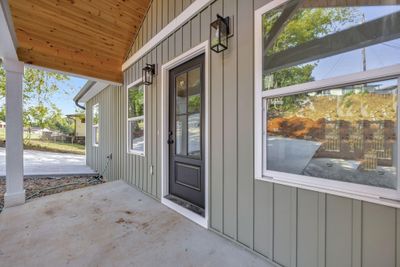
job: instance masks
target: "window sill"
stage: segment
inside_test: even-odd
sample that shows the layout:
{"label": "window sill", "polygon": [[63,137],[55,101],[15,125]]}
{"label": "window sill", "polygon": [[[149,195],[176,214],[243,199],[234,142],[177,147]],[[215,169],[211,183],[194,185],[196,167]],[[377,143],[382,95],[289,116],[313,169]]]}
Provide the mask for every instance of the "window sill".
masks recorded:
{"label": "window sill", "polygon": [[138,156],[145,157],[145,153],[144,152],[132,151],[128,151],[127,154],[132,155]]}
{"label": "window sill", "polygon": [[376,204],[382,205],[395,208],[400,208],[400,200],[396,200],[377,196],[376,195],[372,195],[357,193],[353,193],[338,189],[334,188],[305,184],[307,183],[302,183],[291,181],[288,179],[277,178],[267,177],[257,177],[254,179],[261,181],[273,183],[293,187],[312,191],[329,194],[352,199],[369,202]]}

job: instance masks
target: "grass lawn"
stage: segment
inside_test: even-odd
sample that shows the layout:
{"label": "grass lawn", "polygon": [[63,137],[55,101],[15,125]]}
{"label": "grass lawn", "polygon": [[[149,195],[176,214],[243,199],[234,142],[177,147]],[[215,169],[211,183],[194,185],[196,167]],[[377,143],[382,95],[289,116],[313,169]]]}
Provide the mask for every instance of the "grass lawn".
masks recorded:
{"label": "grass lawn", "polygon": [[83,155],[85,154],[85,146],[78,144],[56,142],[37,140],[32,139],[28,142],[30,143],[25,142],[24,147],[25,149],[36,150],[53,152],[66,153],[80,154]]}
{"label": "grass lawn", "polygon": [[[39,140],[39,136],[31,135],[31,140],[29,141],[25,140],[24,145],[24,149],[36,150],[53,152],[64,153],[70,153],[84,155],[85,153],[85,145],[67,143],[47,141]],[[0,129],[0,142],[3,143],[5,139],[5,129]],[[25,134],[23,138],[26,138]]]}

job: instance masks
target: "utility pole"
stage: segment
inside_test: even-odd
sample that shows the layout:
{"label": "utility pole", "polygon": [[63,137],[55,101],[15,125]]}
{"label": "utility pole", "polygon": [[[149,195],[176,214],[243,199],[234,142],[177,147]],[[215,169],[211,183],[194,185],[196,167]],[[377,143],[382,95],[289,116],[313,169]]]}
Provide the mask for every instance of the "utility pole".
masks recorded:
{"label": "utility pole", "polygon": [[[366,47],[362,48],[362,57],[363,71],[365,72],[367,70],[366,65],[366,48],[364,48]],[[362,24],[365,23],[365,15],[363,12],[362,17]]]}

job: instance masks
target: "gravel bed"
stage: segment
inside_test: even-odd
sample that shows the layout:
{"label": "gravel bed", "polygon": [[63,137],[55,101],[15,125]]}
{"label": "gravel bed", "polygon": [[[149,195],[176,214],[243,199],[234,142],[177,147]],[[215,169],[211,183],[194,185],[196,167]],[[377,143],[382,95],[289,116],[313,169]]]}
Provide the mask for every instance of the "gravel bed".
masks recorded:
{"label": "gravel bed", "polygon": [[[48,177],[50,178],[24,178],[24,187],[26,191],[26,195],[27,201],[44,196],[72,190],[98,184],[104,182],[99,180],[94,177],[62,177],[54,178]],[[0,179],[0,212],[2,211],[4,204],[4,194],[6,190],[5,185],[5,179]]]}

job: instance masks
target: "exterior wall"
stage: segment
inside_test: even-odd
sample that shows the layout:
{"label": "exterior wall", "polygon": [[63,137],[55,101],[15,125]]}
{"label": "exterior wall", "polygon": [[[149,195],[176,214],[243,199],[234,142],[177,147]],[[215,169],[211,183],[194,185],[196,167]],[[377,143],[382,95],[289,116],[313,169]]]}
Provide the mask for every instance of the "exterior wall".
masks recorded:
{"label": "exterior wall", "polygon": [[132,55],[144,45],[170,22],[176,17],[184,11],[194,0],[153,0],[143,23],[127,55],[127,59]]}
{"label": "exterior wall", "polygon": [[[86,103],[86,146],[87,164],[93,169],[102,174],[105,169],[104,176],[109,180],[115,180],[123,176],[120,176],[120,169],[122,165],[119,164],[120,156],[123,155],[121,142],[123,137],[120,132],[122,121],[123,123],[122,109],[119,105],[122,100],[121,87],[110,86]],[[99,121],[100,137],[99,146],[93,146],[92,117],[92,106],[99,103],[100,123]],[[112,159],[107,167],[107,157],[112,153]]]}
{"label": "exterior wall", "polygon": [[[282,266],[312,267],[317,266],[335,267],[358,266],[370,267],[383,266],[400,266],[400,213],[397,209],[352,199],[255,180],[253,166],[253,144],[254,140],[253,119],[253,72],[253,31],[254,10],[269,2],[265,0],[217,0],[194,17],[127,70],[124,74],[124,88],[108,88],[88,103],[87,126],[88,162],[90,166],[100,169],[105,163],[105,155],[113,153],[112,167],[107,174],[109,179],[123,179],[151,196],[161,199],[161,141],[159,137],[161,130],[161,76],[157,75],[152,86],[146,88],[146,157],[126,154],[127,131],[126,116],[126,86],[140,77],[144,63],[156,63],[159,75],[161,65],[209,38],[209,23],[218,14],[235,16],[234,37],[229,40],[229,50],[221,54],[211,53],[210,72],[211,109],[210,210],[210,225],[211,229],[249,248]],[[158,31],[181,12],[184,0],[154,0],[134,47],[135,52]],[[100,102],[100,144],[98,148],[91,146],[91,105]],[[154,166],[154,173],[150,174],[150,166]]]}
{"label": "exterior wall", "polygon": [[82,119],[76,118],[76,136],[80,137],[84,137],[86,134],[86,128],[85,123],[82,123],[81,120]]}

